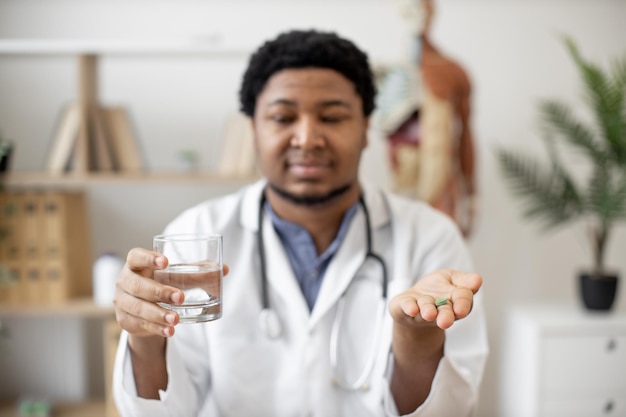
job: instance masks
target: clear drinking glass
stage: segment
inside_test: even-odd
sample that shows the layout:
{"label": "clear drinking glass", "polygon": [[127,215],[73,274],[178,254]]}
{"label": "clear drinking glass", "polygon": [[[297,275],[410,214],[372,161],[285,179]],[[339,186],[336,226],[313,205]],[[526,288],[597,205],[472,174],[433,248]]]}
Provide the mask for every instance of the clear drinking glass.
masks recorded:
{"label": "clear drinking glass", "polygon": [[184,302],[180,305],[173,305],[165,303],[157,303],[162,306],[178,313],[180,318],[180,323],[194,323],[210,321],[220,318],[222,314],[222,288],[223,266],[222,262],[223,240],[221,235],[213,234],[174,234],[170,235],[158,235],[153,238],[153,247],[155,251],[166,256],[169,262],[167,268],[154,271],[154,281],[181,289],[184,294]]}

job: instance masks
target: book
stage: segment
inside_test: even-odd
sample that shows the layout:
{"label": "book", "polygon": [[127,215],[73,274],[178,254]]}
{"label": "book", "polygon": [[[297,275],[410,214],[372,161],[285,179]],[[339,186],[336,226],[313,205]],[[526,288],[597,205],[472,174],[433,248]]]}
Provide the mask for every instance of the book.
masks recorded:
{"label": "book", "polygon": [[17,241],[17,236],[15,231],[17,224],[17,204],[14,192],[8,192],[2,191],[0,194],[0,297],[0,303],[15,304],[19,303],[21,286],[19,280],[21,270],[17,261],[18,252]]}
{"label": "book", "polygon": [[43,228],[42,214],[42,198],[40,193],[36,192],[24,192],[18,195],[19,210],[18,217],[20,221],[18,234],[21,236],[21,272],[23,292],[21,294],[23,298],[22,302],[29,304],[39,304],[43,302],[45,296],[42,277],[43,259],[42,252],[43,252],[41,232]]}
{"label": "book", "polygon": [[5,238],[0,240],[0,262],[11,275],[11,285],[0,286],[0,303],[25,305],[62,303],[72,298],[89,296],[92,288],[90,239],[88,226],[86,197],[84,192],[68,191],[59,192],[55,191],[43,192],[12,191],[0,194],[0,227],[7,230]]}
{"label": "book", "polygon": [[237,113],[230,116],[226,121],[219,160],[217,169],[218,173],[227,176],[243,176],[252,175],[256,170],[256,160],[252,126],[249,118],[241,113]]}
{"label": "book", "polygon": [[7,236],[5,237],[6,249],[5,256],[7,260],[6,263],[10,278],[13,283],[10,288],[10,295],[8,301],[12,304],[19,304],[24,298],[25,286],[23,274],[22,261],[22,250],[20,231],[22,222],[21,217],[20,203],[21,195],[17,192],[8,192],[6,198],[5,215],[7,219]]}
{"label": "book", "polygon": [[114,169],[113,162],[112,148],[110,142],[110,138],[107,133],[103,116],[101,109],[97,107],[90,108],[90,120],[93,125],[93,130],[92,140],[90,144],[91,158],[93,168],[98,171],[110,171]]}
{"label": "book", "polygon": [[45,166],[48,172],[54,174],[60,174],[65,172],[68,167],[78,135],[80,123],[80,113],[77,105],[73,104],[65,107],[62,113],[56,134],[53,140],[48,153]]}
{"label": "book", "polygon": [[78,108],[79,118],[79,122],[78,135],[73,149],[71,155],[68,169],[74,173],[79,174],[86,174],[90,169],[90,140],[89,117],[89,110],[84,106]]}
{"label": "book", "polygon": [[126,109],[122,107],[108,107],[100,110],[106,127],[106,133],[110,141],[115,169],[124,172],[141,172],[144,168],[142,153],[132,125],[130,118]]}
{"label": "book", "polygon": [[43,301],[51,304],[64,302],[72,298],[89,295],[91,291],[91,258],[88,228],[86,198],[83,192],[48,192],[43,194],[43,223],[42,232],[44,244],[43,265],[43,278],[46,296]]}

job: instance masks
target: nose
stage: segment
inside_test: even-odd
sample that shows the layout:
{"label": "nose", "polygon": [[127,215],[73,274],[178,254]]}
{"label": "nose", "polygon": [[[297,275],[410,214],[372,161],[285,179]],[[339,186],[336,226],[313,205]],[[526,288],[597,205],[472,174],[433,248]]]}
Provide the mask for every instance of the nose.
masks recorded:
{"label": "nose", "polygon": [[311,117],[302,117],[294,127],[293,134],[290,143],[291,146],[305,149],[308,148],[314,148],[323,146],[325,142],[323,134],[316,120]]}

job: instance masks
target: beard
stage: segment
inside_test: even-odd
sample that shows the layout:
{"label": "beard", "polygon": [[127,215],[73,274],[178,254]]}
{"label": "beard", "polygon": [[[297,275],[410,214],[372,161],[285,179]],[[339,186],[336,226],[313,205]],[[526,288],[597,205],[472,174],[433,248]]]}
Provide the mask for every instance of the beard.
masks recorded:
{"label": "beard", "polygon": [[336,188],[325,194],[311,195],[297,195],[292,193],[273,184],[269,183],[269,187],[282,198],[297,205],[310,207],[313,206],[318,206],[326,204],[349,191],[353,184],[347,184],[343,186]]}

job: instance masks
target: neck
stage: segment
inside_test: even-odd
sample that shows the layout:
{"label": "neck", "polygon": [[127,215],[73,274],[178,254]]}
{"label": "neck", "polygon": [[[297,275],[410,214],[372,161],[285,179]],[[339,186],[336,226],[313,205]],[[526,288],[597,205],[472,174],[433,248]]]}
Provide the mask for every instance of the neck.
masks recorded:
{"label": "neck", "polygon": [[345,212],[359,199],[360,193],[360,186],[356,183],[344,193],[323,204],[313,205],[309,205],[297,204],[285,198],[274,191],[271,187],[267,187],[265,191],[267,200],[276,214],[283,219],[298,224],[306,229],[311,235],[316,247],[318,255],[323,253],[333,241],[336,236]]}

